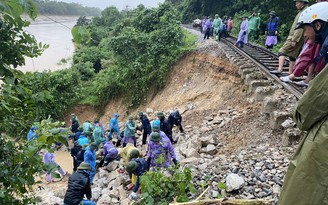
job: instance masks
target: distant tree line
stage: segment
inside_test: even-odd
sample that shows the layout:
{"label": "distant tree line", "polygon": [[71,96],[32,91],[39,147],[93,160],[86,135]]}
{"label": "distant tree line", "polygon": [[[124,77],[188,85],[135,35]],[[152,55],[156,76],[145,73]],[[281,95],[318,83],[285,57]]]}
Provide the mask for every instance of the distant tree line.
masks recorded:
{"label": "distant tree line", "polygon": [[101,10],[99,8],[91,7],[85,7],[80,4],[76,3],[71,3],[59,2],[47,0],[33,0],[39,12],[39,13],[43,14],[62,15],[86,16],[97,16],[101,14]]}
{"label": "distant tree line", "polygon": [[[291,25],[297,13],[295,5],[295,1],[291,0],[264,0],[262,1],[256,0],[188,0],[166,0],[166,2],[169,2],[175,5],[175,8],[181,12],[181,19],[183,23],[189,23],[193,20],[197,18],[201,19],[204,16],[211,16],[213,19],[215,14],[218,14],[221,18],[225,15],[234,18],[234,22],[235,29],[233,29],[233,34],[237,34],[241,20],[240,16],[246,15],[250,16],[253,11],[256,11],[256,13],[260,13],[261,23],[260,30],[260,38],[257,43],[264,44],[265,40],[264,32],[266,27],[269,16],[270,11],[275,11],[280,20],[281,24],[279,30],[278,42],[283,42],[287,36]],[[315,0],[309,0],[311,4],[315,3]]]}

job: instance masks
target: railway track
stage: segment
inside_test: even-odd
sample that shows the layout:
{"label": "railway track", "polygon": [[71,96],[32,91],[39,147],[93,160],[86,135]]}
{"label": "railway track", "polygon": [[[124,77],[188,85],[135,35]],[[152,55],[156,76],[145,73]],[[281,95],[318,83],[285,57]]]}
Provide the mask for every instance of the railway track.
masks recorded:
{"label": "railway track", "polygon": [[[293,83],[286,83],[280,80],[280,75],[270,73],[271,70],[276,70],[278,66],[278,56],[274,53],[264,48],[250,44],[245,45],[241,48],[235,46],[236,38],[232,37],[227,37],[226,39],[220,39],[239,54],[244,57],[251,60],[255,64],[264,72],[266,76],[270,78],[275,80],[278,84],[282,85],[285,89],[292,93],[295,97],[299,99],[303,94],[305,92],[305,88],[297,85]],[[288,75],[288,61],[285,60],[282,75]],[[302,78],[298,79],[301,80]]]}
{"label": "railway track", "polygon": [[[267,77],[272,79],[282,86],[291,93],[298,99],[302,96],[305,91],[305,87],[301,87],[294,83],[286,83],[280,80],[281,75],[273,74],[269,72],[278,68],[278,55],[267,49],[259,46],[254,45],[250,43],[241,48],[235,46],[236,41],[236,37],[228,37],[226,38],[221,38],[221,41],[226,44],[237,53],[243,57],[249,59],[256,65],[260,68]],[[288,64],[288,60],[285,60],[282,75],[288,75],[288,71],[289,69]],[[197,35],[201,37],[204,35],[199,32],[199,29],[195,28],[190,25],[181,25],[184,27],[191,30],[198,30]],[[300,78],[296,78],[295,82],[298,80],[302,80],[305,78],[304,76]]]}

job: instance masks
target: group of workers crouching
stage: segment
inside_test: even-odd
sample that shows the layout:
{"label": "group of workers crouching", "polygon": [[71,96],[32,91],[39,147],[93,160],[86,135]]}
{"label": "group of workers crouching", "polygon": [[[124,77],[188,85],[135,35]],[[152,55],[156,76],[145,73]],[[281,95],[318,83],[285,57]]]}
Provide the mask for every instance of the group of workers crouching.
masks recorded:
{"label": "group of workers crouching", "polygon": [[[74,145],[70,150],[73,161],[73,173],[69,178],[67,191],[64,200],[64,205],[92,205],[96,203],[91,201],[92,195],[91,189],[97,169],[107,170],[107,166],[115,160],[123,159],[121,168],[117,170],[122,174],[128,173],[132,181],[133,186],[133,190],[129,196],[132,201],[138,198],[137,194],[140,186],[140,177],[148,171],[153,171],[158,168],[167,168],[172,165],[178,165],[173,145],[171,145],[177,142],[173,140],[172,133],[172,128],[175,124],[179,128],[180,132],[184,132],[181,124],[182,118],[178,110],[172,112],[167,120],[163,112],[157,112],[158,119],[153,120],[152,125],[144,113],[139,112],[138,117],[142,126],[138,126],[132,115],[130,116],[125,124],[124,132],[120,133],[119,125],[118,121],[119,115],[115,113],[113,118],[109,121],[109,129],[105,131],[103,125],[96,119],[93,126],[89,121],[85,121],[81,127],[77,117],[73,113],[71,117],[71,130],[73,133],[70,137]],[[64,178],[67,174],[55,161],[53,153],[47,152],[44,155],[44,163],[48,164],[52,164],[59,169],[59,172]],[[136,130],[143,131],[141,148],[148,144],[146,158],[143,157],[142,150],[137,148]],[[46,176],[47,182],[52,182],[51,173],[49,169]],[[38,137],[31,135],[31,130],[27,137],[30,140]],[[32,133],[38,128],[31,127]],[[112,140],[115,132],[117,139]]]}

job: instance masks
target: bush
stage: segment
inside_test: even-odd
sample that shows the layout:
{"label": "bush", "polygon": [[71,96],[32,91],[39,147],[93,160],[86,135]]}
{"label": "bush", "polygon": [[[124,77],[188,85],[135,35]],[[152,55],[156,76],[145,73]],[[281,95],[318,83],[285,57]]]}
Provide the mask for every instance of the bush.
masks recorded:
{"label": "bush", "polygon": [[157,204],[166,205],[173,201],[175,197],[177,202],[185,202],[189,201],[188,194],[195,194],[196,190],[192,182],[192,174],[189,168],[180,169],[176,168],[173,168],[167,171],[156,170],[152,172],[148,172],[140,178],[142,194],[141,197],[142,199],[141,204],[150,205]]}

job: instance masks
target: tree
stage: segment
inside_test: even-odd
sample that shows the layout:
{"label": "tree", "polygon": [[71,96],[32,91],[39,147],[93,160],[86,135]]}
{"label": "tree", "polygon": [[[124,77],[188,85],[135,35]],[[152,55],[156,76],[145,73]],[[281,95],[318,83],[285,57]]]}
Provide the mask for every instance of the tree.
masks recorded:
{"label": "tree", "polygon": [[15,69],[18,65],[24,65],[25,61],[24,57],[35,57],[40,55],[48,46],[37,42],[33,36],[24,31],[24,27],[30,26],[30,22],[22,19],[21,16],[25,11],[32,19],[35,19],[37,15],[37,11],[32,0],[13,0],[9,1],[0,1],[0,10],[2,14],[0,17],[0,67],[0,78],[3,82],[0,92],[0,133],[5,132],[9,127],[22,125],[25,120],[31,117],[31,113],[35,107],[35,103],[32,97],[30,90],[20,85],[20,80],[24,74],[20,71]]}
{"label": "tree", "polygon": [[[55,142],[61,142],[67,144],[63,136],[69,133],[63,129],[64,132],[58,132],[58,127],[63,125],[63,122],[56,122],[52,123],[50,118],[36,124],[37,128],[36,133],[38,137],[37,140],[32,140],[25,144],[16,143],[2,134],[0,136],[0,166],[1,170],[0,175],[0,204],[13,204],[17,205],[36,204],[36,198],[32,195],[28,193],[32,191],[32,186],[41,182],[35,181],[35,177],[44,174],[44,170],[52,165],[44,165],[42,162],[42,157],[39,153],[42,148],[51,151],[51,145]],[[54,177],[59,176],[54,172],[58,170],[58,167],[54,167],[51,172]]]}

